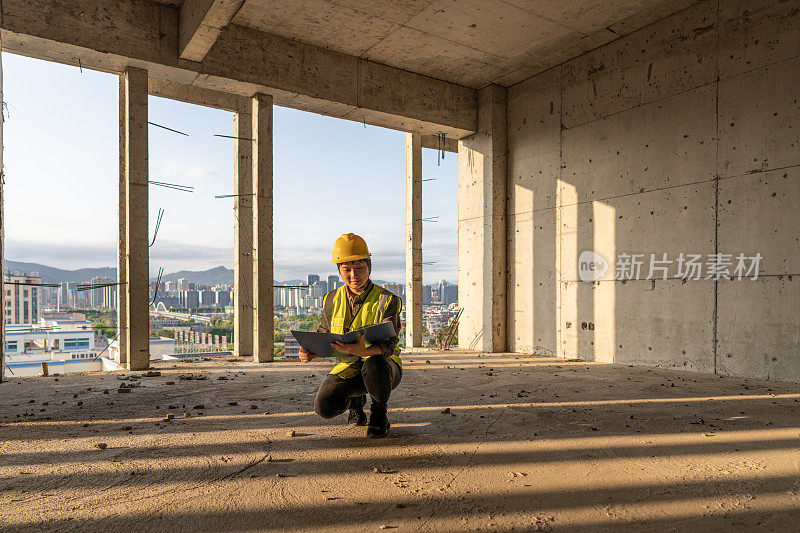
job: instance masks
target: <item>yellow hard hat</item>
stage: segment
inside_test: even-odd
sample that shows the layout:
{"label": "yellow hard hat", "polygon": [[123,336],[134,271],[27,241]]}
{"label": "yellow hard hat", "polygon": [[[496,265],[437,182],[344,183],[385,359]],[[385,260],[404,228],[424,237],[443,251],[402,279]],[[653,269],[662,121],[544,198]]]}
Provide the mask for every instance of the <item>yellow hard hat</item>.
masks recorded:
{"label": "yellow hard hat", "polygon": [[332,252],[332,262],[337,264],[369,258],[371,256],[366,243],[363,238],[353,233],[343,234],[335,241]]}

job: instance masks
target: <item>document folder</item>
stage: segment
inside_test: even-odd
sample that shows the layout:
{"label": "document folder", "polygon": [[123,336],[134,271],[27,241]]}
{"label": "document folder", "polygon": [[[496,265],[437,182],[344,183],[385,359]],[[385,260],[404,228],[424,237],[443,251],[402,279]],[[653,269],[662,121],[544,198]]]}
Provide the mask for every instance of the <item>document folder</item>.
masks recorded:
{"label": "document folder", "polygon": [[359,358],[338,351],[333,348],[330,343],[337,341],[348,344],[357,343],[361,334],[365,335],[366,342],[372,344],[382,340],[394,337],[397,335],[392,322],[384,322],[379,324],[369,326],[342,334],[297,331],[293,330],[291,332],[300,345],[308,351],[318,356],[322,357],[337,356],[352,357],[354,361]]}

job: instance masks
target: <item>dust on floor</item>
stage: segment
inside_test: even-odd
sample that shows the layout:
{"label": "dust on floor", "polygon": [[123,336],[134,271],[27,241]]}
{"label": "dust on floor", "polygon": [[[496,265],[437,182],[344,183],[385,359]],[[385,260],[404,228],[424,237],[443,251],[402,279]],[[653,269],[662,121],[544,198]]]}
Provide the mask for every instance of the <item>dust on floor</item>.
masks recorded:
{"label": "dust on floor", "polygon": [[796,531],[800,518],[800,385],[712,376],[674,370],[599,364],[506,354],[448,353],[406,354],[403,381],[390,400],[391,436],[382,440],[365,439],[363,427],[346,426],[344,416],[325,421],[313,415],[313,395],[330,367],[329,362],[256,364],[238,359],[154,364],[153,373],[125,372],[14,379],[0,385],[0,529],[19,531],[371,531],[394,529],[401,531],[600,531],[604,530],[669,531],[751,530]]}

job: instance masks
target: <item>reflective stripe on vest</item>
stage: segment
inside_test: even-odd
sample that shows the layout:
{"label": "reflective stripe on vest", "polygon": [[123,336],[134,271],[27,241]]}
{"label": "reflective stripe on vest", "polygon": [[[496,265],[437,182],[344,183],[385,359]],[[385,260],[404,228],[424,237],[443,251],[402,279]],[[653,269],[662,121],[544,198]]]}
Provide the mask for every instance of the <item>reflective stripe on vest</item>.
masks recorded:
{"label": "reflective stripe on vest", "polygon": [[[370,325],[377,324],[383,321],[393,295],[388,291],[373,283],[373,287],[361,305],[356,315],[352,317],[347,298],[346,286],[339,287],[333,295],[332,313],[330,323],[330,329],[331,333],[341,334]],[[337,363],[330,372],[344,378],[352,377],[359,374],[360,370],[357,364],[359,357],[346,354],[337,355]],[[402,369],[402,363],[398,355],[392,353],[391,357]],[[371,343],[365,343],[368,348]]]}

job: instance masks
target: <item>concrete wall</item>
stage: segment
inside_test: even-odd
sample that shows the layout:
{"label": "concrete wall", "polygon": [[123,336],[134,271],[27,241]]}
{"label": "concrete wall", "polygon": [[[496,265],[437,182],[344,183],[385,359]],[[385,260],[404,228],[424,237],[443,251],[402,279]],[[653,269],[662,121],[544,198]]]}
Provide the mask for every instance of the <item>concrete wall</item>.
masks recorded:
{"label": "concrete wall", "polygon": [[[591,360],[685,368],[705,372],[800,382],[800,84],[800,0],[715,1],[696,5],[516,85],[508,89],[508,341],[510,349]],[[699,254],[728,253],[762,254],[759,280],[680,280],[673,264],[666,280],[615,281],[614,258],[620,253],[650,254],[676,259],[680,252]],[[610,262],[610,271],[596,282],[582,282],[578,276],[578,256],[584,250],[596,251]]]}

